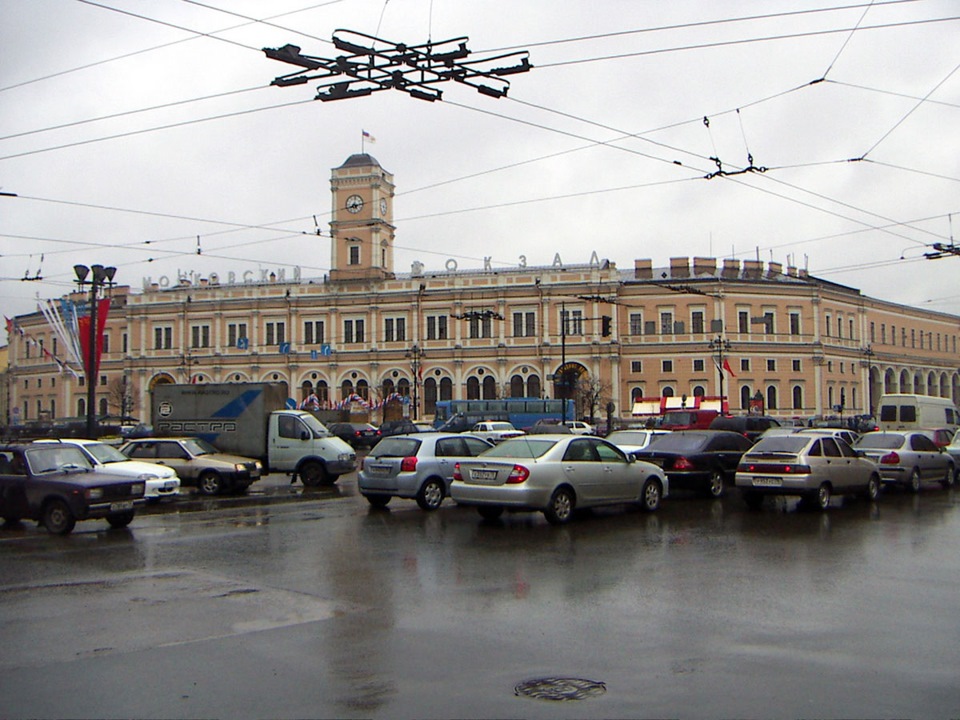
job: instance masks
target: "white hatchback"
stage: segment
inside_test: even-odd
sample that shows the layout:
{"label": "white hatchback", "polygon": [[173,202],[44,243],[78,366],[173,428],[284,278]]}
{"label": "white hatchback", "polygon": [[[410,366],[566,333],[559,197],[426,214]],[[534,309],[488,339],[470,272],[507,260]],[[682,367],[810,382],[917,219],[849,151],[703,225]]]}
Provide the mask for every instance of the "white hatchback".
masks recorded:
{"label": "white hatchback", "polygon": [[152,463],[131,460],[121,453],[113,446],[100,441],[81,439],[43,439],[33,441],[37,443],[60,443],[78,446],[97,470],[125,477],[136,477],[145,481],[145,499],[153,501],[178,497],[181,483],[177,473],[172,468]]}

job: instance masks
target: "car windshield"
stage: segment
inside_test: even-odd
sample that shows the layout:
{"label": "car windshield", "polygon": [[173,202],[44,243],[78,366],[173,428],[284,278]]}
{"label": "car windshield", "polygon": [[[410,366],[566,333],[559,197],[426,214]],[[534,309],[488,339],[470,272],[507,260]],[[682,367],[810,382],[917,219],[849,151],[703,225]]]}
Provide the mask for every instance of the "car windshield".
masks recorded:
{"label": "car windshield", "polygon": [[697,418],[694,412],[677,411],[675,412],[670,412],[665,414],[662,421],[662,426],[667,427],[675,425],[687,425],[694,424]]}
{"label": "car windshield", "polygon": [[387,437],[379,441],[370,452],[369,457],[407,457],[416,455],[421,444],[420,440],[414,438],[398,437]]}
{"label": "car windshield", "polygon": [[300,416],[301,419],[310,430],[315,438],[330,437],[332,434],[315,416],[308,414]]}
{"label": "car windshield", "polygon": [[680,432],[673,432],[662,435],[659,435],[653,439],[647,449],[659,451],[671,451],[688,452],[701,449],[706,443],[709,436],[701,434],[691,434]]}
{"label": "car windshield", "polygon": [[91,463],[78,447],[58,444],[47,447],[30,448],[26,452],[27,461],[32,472],[38,474],[74,469],[92,469]]}
{"label": "car windshield", "polygon": [[903,436],[895,434],[879,433],[870,433],[863,436],[854,444],[858,448],[893,449],[900,448],[904,441]]}
{"label": "car windshield", "polygon": [[790,435],[774,436],[762,438],[755,446],[750,449],[749,454],[753,455],[765,453],[788,453],[795,454],[801,452],[811,441],[810,436],[802,436],[795,434]]}
{"label": "car windshield", "polygon": [[508,440],[482,453],[482,457],[497,457],[537,459],[543,456],[557,444],[558,440],[521,437]]}
{"label": "car windshield", "polygon": [[515,429],[510,423],[504,422],[495,422],[490,424],[490,429],[496,431],[511,431]]}
{"label": "car windshield", "polygon": [[120,462],[128,462],[129,458],[124,455],[116,448],[105,443],[90,443],[82,446],[101,463],[106,464]]}
{"label": "car windshield", "polygon": [[191,454],[195,456],[220,453],[220,451],[207,441],[200,438],[189,438],[183,441],[183,443],[186,448]]}
{"label": "car windshield", "polygon": [[605,437],[608,441],[616,445],[620,444],[629,445],[643,445],[647,440],[648,432],[644,431],[616,431]]}

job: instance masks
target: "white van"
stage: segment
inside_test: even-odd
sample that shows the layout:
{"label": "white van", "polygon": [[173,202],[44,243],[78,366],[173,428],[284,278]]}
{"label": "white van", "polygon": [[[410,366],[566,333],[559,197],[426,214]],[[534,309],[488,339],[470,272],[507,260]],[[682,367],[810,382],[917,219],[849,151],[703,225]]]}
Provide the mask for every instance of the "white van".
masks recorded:
{"label": "white van", "polygon": [[947,398],[913,394],[886,394],[880,397],[878,423],[881,430],[906,430],[948,428],[957,429],[960,425],[960,413],[951,399]]}

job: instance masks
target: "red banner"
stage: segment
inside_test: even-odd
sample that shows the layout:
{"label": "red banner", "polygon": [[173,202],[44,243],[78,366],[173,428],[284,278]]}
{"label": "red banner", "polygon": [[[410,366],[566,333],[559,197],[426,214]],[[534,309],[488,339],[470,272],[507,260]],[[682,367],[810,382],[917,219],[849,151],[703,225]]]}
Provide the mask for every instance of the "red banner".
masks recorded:
{"label": "red banner", "polygon": [[97,319],[94,366],[91,370],[90,365],[90,317],[89,313],[78,318],[78,334],[83,355],[83,362],[85,374],[87,381],[96,383],[103,346],[103,340],[104,330],[110,306],[110,298],[103,298],[97,302]]}

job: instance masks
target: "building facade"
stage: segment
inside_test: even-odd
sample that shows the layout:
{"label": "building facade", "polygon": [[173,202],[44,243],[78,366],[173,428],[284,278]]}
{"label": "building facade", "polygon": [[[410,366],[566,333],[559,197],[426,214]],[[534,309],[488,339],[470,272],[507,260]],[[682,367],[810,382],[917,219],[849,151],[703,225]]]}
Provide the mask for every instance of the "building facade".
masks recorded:
{"label": "building facade", "polygon": [[[453,259],[434,272],[416,262],[407,274],[394,270],[393,177],[371,156],[359,153],[331,172],[331,271],[327,277],[305,281],[298,271],[182,278],[173,283],[144,280],[143,288],[113,287],[96,394],[98,414],[130,414],[148,419],[150,389],[160,382],[287,381],[296,401],[313,393],[327,406],[351,397],[369,406],[394,395],[410,397],[414,416],[430,417],[437,400],[512,397],[577,397],[579,414],[598,417],[609,408],[615,418],[629,419],[653,399],[668,397],[677,405],[692,406],[705,397],[726,397],[732,412],[752,410],[785,417],[869,413],[883,392],[914,392],[960,399],[959,317],[886,302],[776,263],[677,257],[661,268],[641,259],[629,270],[594,255],[586,264],[565,265],[558,256],[546,267],[460,269]],[[73,373],[43,312],[16,317],[9,341],[9,422],[86,415],[87,390],[81,368]]]}

